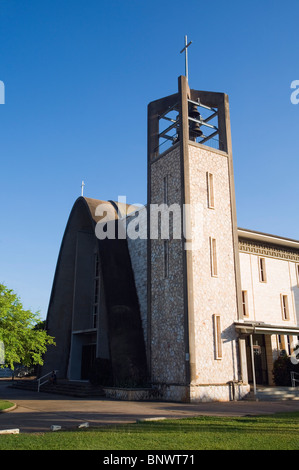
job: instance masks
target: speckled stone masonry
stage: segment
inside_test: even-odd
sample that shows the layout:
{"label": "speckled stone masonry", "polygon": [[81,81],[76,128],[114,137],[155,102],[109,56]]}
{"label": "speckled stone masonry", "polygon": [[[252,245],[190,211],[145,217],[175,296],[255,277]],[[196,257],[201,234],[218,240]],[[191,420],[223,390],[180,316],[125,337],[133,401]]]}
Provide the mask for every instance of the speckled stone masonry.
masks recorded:
{"label": "speckled stone masonry", "polygon": [[[193,289],[194,299],[196,380],[193,384],[223,384],[229,381],[239,379],[238,354],[237,338],[233,322],[238,320],[234,257],[234,248],[232,230],[232,222],[229,173],[228,168],[228,157],[224,153],[189,145],[190,177],[190,204],[202,205],[202,241],[198,251],[192,251],[192,270],[193,286],[188,287]],[[222,359],[216,359],[215,348],[215,337],[213,323],[213,315],[220,315],[221,321]],[[214,174],[214,184],[215,204],[213,209],[208,208],[207,199],[207,172]],[[217,254],[217,267],[218,273],[216,277],[211,276],[210,237],[216,238]]]}
{"label": "speckled stone masonry", "polygon": [[[184,384],[186,374],[185,363],[184,297],[182,239],[169,239],[169,276],[165,279],[164,272],[164,240],[151,240],[151,347],[152,382],[175,384]],[[168,205],[181,203],[181,189],[180,147],[176,147],[151,165],[151,204],[164,204],[164,177],[168,178]]]}
{"label": "speckled stone masonry", "polygon": [[[195,366],[196,378],[189,388],[190,401],[215,399],[224,400],[229,399],[230,392],[228,382],[239,380],[238,348],[237,337],[233,323],[237,318],[237,310],[232,221],[228,164],[228,156],[224,153],[189,144],[190,186],[190,204],[199,208],[201,225],[192,228],[199,231],[199,244],[191,256],[192,284],[187,286],[193,293],[192,306],[194,310],[194,329],[188,333],[195,336]],[[169,276],[165,280],[164,267],[163,240],[151,240],[151,348],[152,382],[167,384],[166,390],[169,397],[184,400],[186,393],[187,362],[186,351],[187,324],[184,318],[184,306],[183,259],[184,253],[182,240],[169,239]],[[168,204],[181,204],[182,196],[180,148],[175,147],[151,165],[151,204],[160,204],[164,203],[163,181],[166,176],[168,181]],[[215,313],[221,317],[222,359],[216,359],[213,320]],[[215,209],[209,209],[207,203],[207,172],[214,173]],[[217,277],[211,277],[210,236],[217,240],[217,255],[218,273]],[[248,393],[247,384],[244,391],[240,389],[239,396]]]}

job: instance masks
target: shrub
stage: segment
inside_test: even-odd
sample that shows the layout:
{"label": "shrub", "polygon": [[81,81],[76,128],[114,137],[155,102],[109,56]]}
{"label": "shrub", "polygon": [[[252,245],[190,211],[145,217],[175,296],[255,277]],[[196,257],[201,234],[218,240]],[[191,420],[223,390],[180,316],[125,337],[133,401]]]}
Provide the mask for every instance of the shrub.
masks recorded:
{"label": "shrub", "polygon": [[291,371],[299,373],[299,364],[293,364],[289,356],[284,355],[279,357],[274,361],[273,368],[273,377],[275,385],[280,386],[286,386],[291,387]]}

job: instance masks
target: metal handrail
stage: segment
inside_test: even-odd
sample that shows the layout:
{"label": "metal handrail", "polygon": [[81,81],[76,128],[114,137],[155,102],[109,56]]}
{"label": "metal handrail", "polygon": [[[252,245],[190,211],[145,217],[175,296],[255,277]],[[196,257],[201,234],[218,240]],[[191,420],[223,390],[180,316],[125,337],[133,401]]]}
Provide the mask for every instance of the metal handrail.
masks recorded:
{"label": "metal handrail", "polygon": [[[291,379],[292,387],[295,388],[296,386],[296,382],[298,382],[299,384],[299,373],[292,371],[291,372]],[[298,378],[295,377],[298,376]]]}
{"label": "metal handrail", "polygon": [[[44,384],[48,382],[48,380],[46,380],[41,383],[41,380],[49,376],[54,372],[52,371],[39,378],[37,382],[38,382],[38,387],[37,391],[40,392],[40,387]],[[57,374],[58,370],[54,370],[55,374]]]}

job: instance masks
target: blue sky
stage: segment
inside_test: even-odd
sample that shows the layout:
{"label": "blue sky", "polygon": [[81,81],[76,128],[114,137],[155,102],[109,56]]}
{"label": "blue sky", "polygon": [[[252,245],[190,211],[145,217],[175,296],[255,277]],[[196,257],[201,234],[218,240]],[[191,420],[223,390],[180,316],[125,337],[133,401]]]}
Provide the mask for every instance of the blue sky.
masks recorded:
{"label": "blue sky", "polygon": [[110,0],[0,0],[0,79],[5,85],[5,104],[0,106],[0,184],[1,206],[0,231],[0,281],[17,292],[26,307],[40,312],[45,319],[58,254],[67,219],[74,202],[80,194],[81,180],[85,181],[85,196],[103,199],[115,199],[125,194],[129,203],[146,203],[147,127],[147,104],[151,101],[176,92],[178,75],[184,75],[184,58],[181,52],[186,34],[192,43],[189,49],[189,83],[191,88],[228,93],[230,101],[238,226],[299,239],[298,202],[299,142],[298,138],[299,106],[291,103],[291,81],[299,79],[298,41],[299,0],[204,1]]}

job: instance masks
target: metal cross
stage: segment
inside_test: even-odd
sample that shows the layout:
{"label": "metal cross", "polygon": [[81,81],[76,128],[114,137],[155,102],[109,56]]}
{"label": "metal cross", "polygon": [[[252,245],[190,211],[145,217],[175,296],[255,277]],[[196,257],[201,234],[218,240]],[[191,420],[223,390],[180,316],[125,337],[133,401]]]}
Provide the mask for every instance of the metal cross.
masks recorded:
{"label": "metal cross", "polygon": [[83,198],[84,186],[85,186],[84,181],[82,181],[81,186],[81,195]]}
{"label": "metal cross", "polygon": [[188,82],[188,53],[187,48],[191,45],[192,41],[191,40],[188,44],[187,37],[186,35],[185,38],[185,47],[179,52],[182,53],[185,51],[185,75]]}

